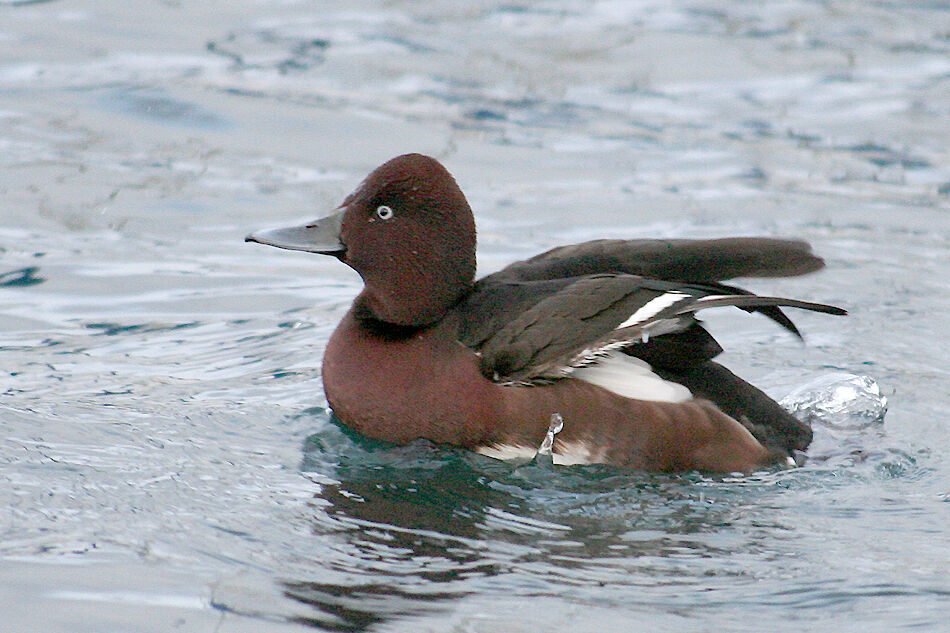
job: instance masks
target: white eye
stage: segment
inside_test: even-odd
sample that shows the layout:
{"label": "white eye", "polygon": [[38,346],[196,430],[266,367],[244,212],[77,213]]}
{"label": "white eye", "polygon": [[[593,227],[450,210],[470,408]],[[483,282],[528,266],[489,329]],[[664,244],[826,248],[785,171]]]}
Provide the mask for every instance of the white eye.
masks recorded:
{"label": "white eye", "polygon": [[390,207],[385,205],[381,205],[376,209],[375,213],[377,217],[383,220],[387,220],[393,217],[394,213],[393,209]]}

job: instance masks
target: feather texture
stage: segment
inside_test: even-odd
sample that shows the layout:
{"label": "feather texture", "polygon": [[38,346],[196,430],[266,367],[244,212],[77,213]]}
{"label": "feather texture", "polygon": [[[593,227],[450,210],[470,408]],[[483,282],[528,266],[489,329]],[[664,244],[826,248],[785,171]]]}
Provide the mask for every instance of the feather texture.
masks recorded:
{"label": "feather texture", "polygon": [[705,308],[733,306],[745,309],[767,308],[784,306],[835,314],[845,314],[842,309],[827,305],[777,297],[762,297],[738,289],[727,295],[731,288],[721,285],[712,287],[663,281],[625,274],[601,274],[570,279],[559,285],[545,283],[546,297],[531,296],[532,301],[525,300],[521,310],[507,314],[508,318],[491,331],[481,331],[473,346],[479,351],[482,374],[501,382],[527,383],[566,377],[576,368],[591,365],[608,352],[620,349],[638,357],[636,348],[658,337],[677,335],[699,327],[693,314]]}

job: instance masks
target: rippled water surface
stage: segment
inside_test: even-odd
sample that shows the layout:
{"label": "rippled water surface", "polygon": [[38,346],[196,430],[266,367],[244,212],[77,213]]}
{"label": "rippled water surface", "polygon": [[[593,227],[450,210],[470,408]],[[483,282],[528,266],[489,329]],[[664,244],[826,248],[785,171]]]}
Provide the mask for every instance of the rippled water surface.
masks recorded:
{"label": "rippled water surface", "polygon": [[[531,2],[149,2],[0,0],[0,604],[4,631],[581,631],[950,630],[950,422],[947,418],[950,288],[950,6],[939,0],[859,2],[563,1]],[[513,466],[427,445],[386,448],[347,434],[329,418],[319,372],[323,346],[360,285],[356,274],[331,259],[242,244],[248,230],[322,216],[379,163],[406,150],[435,154],[453,171],[477,212],[483,273],[557,244],[599,237],[774,235],[807,238],[830,265],[819,276],[747,283],[754,290],[841,304],[852,316],[795,315],[807,338],[803,347],[765,320],[722,312],[707,318],[729,366],[778,397],[842,372],[875,379],[891,405],[883,422],[842,423],[819,416],[809,461],[801,468],[737,477],[648,475],[594,467]]]}

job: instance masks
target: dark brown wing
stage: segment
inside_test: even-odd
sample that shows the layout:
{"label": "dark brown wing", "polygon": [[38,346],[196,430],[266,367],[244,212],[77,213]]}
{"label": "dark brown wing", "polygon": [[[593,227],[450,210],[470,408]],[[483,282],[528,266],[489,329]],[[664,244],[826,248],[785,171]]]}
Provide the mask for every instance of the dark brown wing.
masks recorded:
{"label": "dark brown wing", "polygon": [[[486,290],[503,282],[555,282],[580,276],[599,274],[628,274],[668,281],[677,281],[719,290],[726,294],[747,293],[743,289],[719,283],[724,280],[742,276],[751,277],[797,276],[822,269],[825,261],[812,254],[810,245],[802,241],[755,237],[740,237],[705,240],[666,240],[654,239],[632,240],[597,240],[555,248],[524,261],[516,262],[480,281],[479,285]],[[760,312],[799,338],[802,334],[777,305],[759,305],[742,308],[749,312]]]}
{"label": "dark brown wing", "polygon": [[824,266],[823,259],[812,254],[810,245],[802,241],[755,237],[741,237],[705,240],[688,240],[684,239],[598,240],[558,247],[524,261],[516,262],[493,274],[489,278],[528,281],[537,281],[606,273],[623,273],[663,280],[695,283],[726,280],[738,277],[773,277],[796,276],[819,270]]}
{"label": "dark brown wing", "polygon": [[[569,374],[571,368],[595,362],[599,354],[612,349],[623,349],[637,356],[637,346],[646,345],[656,337],[662,337],[666,352],[680,348],[676,359],[669,362],[669,366],[692,364],[707,360],[719,352],[719,348],[711,338],[699,334],[694,313],[707,307],[735,306],[745,309],[786,306],[842,315],[844,310],[831,306],[775,297],[760,297],[741,290],[727,295],[728,287],[719,285],[713,287],[667,282],[630,275],[592,275],[567,281],[559,287],[523,285],[523,305],[507,304],[506,314],[480,330],[477,336],[470,333],[479,329],[476,314],[463,312],[462,341],[481,353],[481,370],[487,376],[501,382],[527,382],[559,378]],[[542,290],[548,293],[541,297],[531,294]],[[698,343],[697,350],[684,351]]]}

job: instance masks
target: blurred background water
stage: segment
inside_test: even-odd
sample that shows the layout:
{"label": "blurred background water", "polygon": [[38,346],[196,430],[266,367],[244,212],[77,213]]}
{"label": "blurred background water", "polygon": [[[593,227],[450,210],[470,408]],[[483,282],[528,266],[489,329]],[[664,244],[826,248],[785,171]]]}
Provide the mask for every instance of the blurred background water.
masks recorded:
{"label": "blurred background water", "polygon": [[[791,0],[770,3],[654,0],[409,2],[242,0],[225,3],[0,0],[0,606],[4,631],[575,631],[950,630],[950,426],[947,419],[950,210],[950,4],[942,0],[860,2]],[[470,199],[480,228],[480,270],[487,272],[555,245],[598,237],[769,235],[806,238],[829,263],[818,276],[746,283],[753,290],[844,305],[852,316],[794,315],[807,339],[802,346],[765,320],[724,312],[707,318],[728,366],[814,419],[817,439],[803,468],[742,477],[670,476],[531,464],[520,468],[426,445],[392,448],[366,444],[330,422],[318,372],[325,341],[360,286],[357,275],[334,260],[244,245],[247,231],[323,215],[379,163],[407,150],[432,154],[447,164]],[[858,384],[877,385],[890,404],[886,417],[828,415],[827,402]]]}

